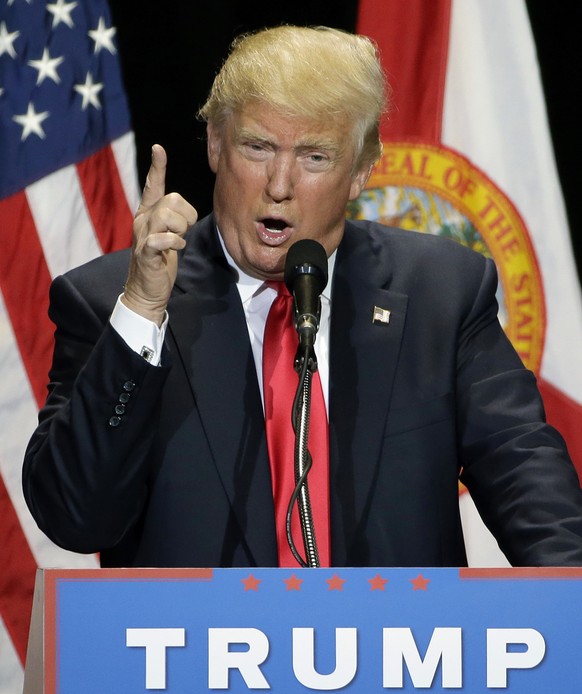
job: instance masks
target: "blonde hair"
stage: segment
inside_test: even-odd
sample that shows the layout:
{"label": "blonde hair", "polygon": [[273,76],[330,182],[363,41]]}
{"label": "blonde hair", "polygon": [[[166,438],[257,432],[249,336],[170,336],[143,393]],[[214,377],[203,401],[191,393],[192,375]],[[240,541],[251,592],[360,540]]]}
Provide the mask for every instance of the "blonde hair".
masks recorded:
{"label": "blonde hair", "polygon": [[385,109],[388,89],[375,44],[369,38],[325,27],[302,27],[286,25],[239,36],[232,44],[230,53],[215,79],[208,98],[199,112],[200,118],[220,128],[228,116],[254,100],[266,103],[286,115],[319,120],[333,120],[353,124],[355,153],[353,169],[358,170],[364,166],[371,166],[381,153],[381,145],[379,136],[380,120]]}

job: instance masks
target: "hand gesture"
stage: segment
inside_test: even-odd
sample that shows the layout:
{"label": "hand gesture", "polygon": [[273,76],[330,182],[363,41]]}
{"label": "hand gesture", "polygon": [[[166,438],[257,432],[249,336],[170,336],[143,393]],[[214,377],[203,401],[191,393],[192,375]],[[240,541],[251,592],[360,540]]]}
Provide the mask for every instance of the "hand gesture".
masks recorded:
{"label": "hand gesture", "polygon": [[134,220],[133,229],[133,244],[128,276],[122,302],[137,313],[161,325],[177,273],[177,251],[183,249],[185,245],[184,235],[189,227],[197,221],[197,212],[182,196],[176,193],[165,194],[165,184],[167,157],[165,150],[159,144],[152,147],[152,159],[141,201]]}

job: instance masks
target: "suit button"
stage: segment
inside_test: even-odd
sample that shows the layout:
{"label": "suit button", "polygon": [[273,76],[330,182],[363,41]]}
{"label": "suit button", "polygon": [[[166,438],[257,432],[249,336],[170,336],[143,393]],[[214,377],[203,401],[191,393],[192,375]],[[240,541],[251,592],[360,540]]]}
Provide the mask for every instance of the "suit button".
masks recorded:
{"label": "suit button", "polygon": [[133,390],[135,386],[135,382],[128,380],[123,385],[123,387],[124,391],[129,392],[133,391]]}
{"label": "suit button", "polygon": [[117,416],[112,416],[109,421],[109,426],[113,427],[117,427],[120,425],[121,421],[121,417]]}
{"label": "suit button", "polygon": [[120,403],[127,403],[130,399],[130,394],[126,392],[122,392],[121,394],[120,392],[119,399],[118,397]]}
{"label": "suit button", "polygon": [[122,415],[125,413],[126,409],[125,405],[123,404],[119,404],[115,406],[115,411],[116,415]]}

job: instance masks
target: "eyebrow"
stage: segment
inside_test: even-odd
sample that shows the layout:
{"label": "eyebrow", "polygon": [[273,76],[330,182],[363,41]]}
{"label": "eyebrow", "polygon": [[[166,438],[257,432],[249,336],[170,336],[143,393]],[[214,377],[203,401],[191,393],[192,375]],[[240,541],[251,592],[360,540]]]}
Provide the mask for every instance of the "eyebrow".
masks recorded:
{"label": "eyebrow", "polygon": [[251,140],[263,142],[270,142],[270,139],[266,136],[261,135],[255,131],[242,127],[235,132],[235,136],[237,140]]}
{"label": "eyebrow", "polygon": [[343,147],[335,140],[328,138],[321,139],[307,139],[303,142],[299,142],[295,148],[303,151],[308,150],[322,150],[338,154],[342,151]]}
{"label": "eyebrow", "polygon": [[[335,140],[330,138],[317,138],[317,136],[308,136],[302,141],[300,140],[295,146],[295,151],[304,152],[310,150],[322,150],[334,154],[339,155],[343,149],[342,145]],[[236,139],[239,141],[249,140],[269,144],[275,144],[268,135],[263,135],[251,129],[243,127],[236,133]]]}

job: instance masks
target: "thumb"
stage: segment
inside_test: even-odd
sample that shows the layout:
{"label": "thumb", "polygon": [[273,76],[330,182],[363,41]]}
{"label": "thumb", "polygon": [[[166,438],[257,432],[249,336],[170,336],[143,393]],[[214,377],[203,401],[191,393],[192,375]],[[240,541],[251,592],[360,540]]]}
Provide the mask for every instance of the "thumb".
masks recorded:
{"label": "thumb", "polygon": [[163,147],[156,143],[152,148],[152,154],[150,167],[147,175],[140,206],[147,208],[151,207],[165,195],[165,183],[167,163],[167,156]]}

